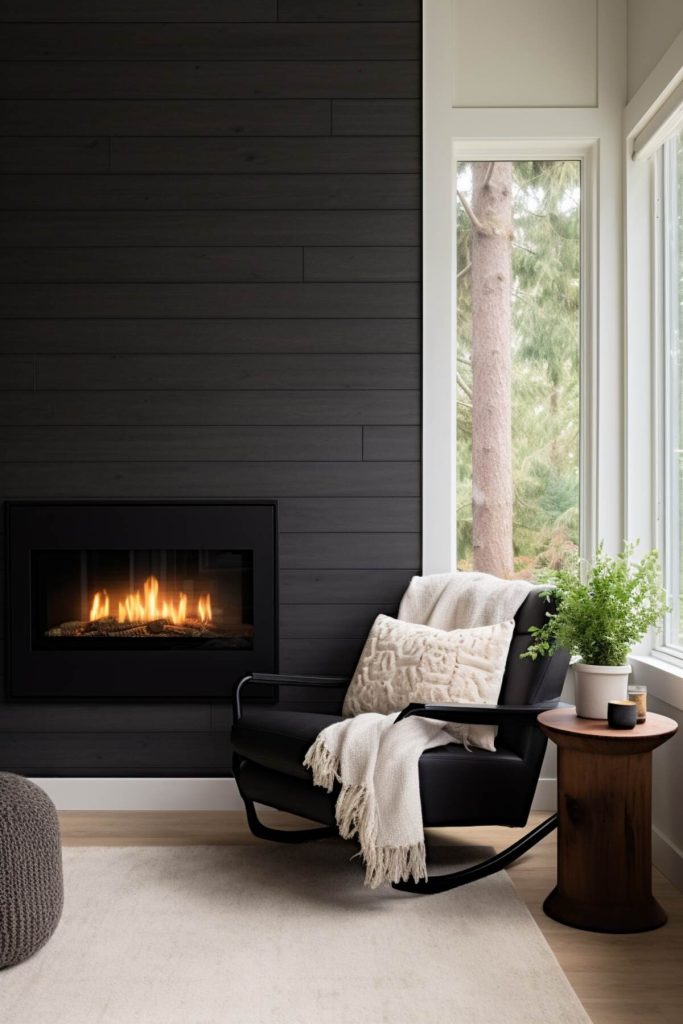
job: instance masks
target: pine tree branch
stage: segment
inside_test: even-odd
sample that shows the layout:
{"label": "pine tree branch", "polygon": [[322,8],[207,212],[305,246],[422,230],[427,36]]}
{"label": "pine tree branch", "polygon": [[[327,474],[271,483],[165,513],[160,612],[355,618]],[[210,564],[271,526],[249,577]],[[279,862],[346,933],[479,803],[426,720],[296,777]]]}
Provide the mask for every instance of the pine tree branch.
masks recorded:
{"label": "pine tree branch", "polygon": [[456,372],[456,377],[458,385],[469,399],[472,400],[472,391],[471,389],[464,380],[460,373]]}
{"label": "pine tree branch", "polygon": [[466,275],[471,269],[472,265],[470,261],[464,268],[457,273],[456,277],[456,281],[458,281]]}
{"label": "pine tree branch", "polygon": [[495,162],[489,162],[482,185],[482,188],[487,188],[489,184],[495,166]]}
{"label": "pine tree branch", "polygon": [[538,258],[538,252],[522,244],[517,242],[513,242],[513,248],[519,249],[525,251],[534,256]]}
{"label": "pine tree branch", "polygon": [[459,190],[457,190],[458,197],[473,227],[481,234],[490,234],[490,232],[480,220],[475,215],[469,202],[463,193]]}

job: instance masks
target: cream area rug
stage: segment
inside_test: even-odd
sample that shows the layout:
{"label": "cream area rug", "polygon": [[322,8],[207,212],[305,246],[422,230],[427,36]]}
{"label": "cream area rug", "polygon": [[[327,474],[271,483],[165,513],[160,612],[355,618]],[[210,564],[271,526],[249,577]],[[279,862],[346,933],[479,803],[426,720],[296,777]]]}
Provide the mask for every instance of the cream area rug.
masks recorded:
{"label": "cream area rug", "polygon": [[263,846],[68,848],[64,850],[66,899],[63,919],[53,938],[30,961],[0,973],[0,1022],[6,1024],[461,1024],[590,1024],[544,938],[505,873],[446,894],[424,897],[364,888],[362,868],[348,844],[332,841],[303,847]]}

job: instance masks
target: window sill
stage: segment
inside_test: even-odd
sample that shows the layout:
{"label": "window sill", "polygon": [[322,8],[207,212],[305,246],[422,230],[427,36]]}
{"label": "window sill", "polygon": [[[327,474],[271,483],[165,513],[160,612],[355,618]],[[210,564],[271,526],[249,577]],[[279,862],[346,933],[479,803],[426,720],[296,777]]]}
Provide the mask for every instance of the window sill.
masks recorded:
{"label": "window sill", "polygon": [[677,709],[683,710],[683,661],[680,666],[670,661],[654,655],[639,655],[630,657],[630,662],[633,668],[633,681],[646,686],[649,694]]}

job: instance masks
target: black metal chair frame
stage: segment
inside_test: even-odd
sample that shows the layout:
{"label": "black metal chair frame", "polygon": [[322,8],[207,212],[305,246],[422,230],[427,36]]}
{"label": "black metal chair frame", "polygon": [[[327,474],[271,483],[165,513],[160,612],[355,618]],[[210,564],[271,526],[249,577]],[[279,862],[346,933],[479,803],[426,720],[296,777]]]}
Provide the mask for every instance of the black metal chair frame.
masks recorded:
{"label": "black metal chair frame", "polygon": [[[420,895],[441,893],[486,877],[506,868],[557,828],[557,814],[552,814],[507,848],[476,864],[450,873],[433,876],[418,882],[410,880],[393,883],[395,889]],[[403,709],[398,717],[397,722],[414,715],[451,722],[492,725],[535,720],[541,712],[564,705],[559,701],[524,705],[437,705],[413,703]],[[247,820],[252,834],[259,838],[277,842],[294,844],[337,836],[337,829],[328,826],[297,830],[275,829],[265,825],[259,820],[253,801],[243,793],[240,784],[240,756],[236,753],[233,757],[233,773],[246,809]],[[242,716],[242,693],[250,683],[278,686],[312,687],[330,689],[347,689],[349,681],[344,678],[289,675],[252,674],[241,679],[235,690],[233,701],[234,719],[237,723]]]}

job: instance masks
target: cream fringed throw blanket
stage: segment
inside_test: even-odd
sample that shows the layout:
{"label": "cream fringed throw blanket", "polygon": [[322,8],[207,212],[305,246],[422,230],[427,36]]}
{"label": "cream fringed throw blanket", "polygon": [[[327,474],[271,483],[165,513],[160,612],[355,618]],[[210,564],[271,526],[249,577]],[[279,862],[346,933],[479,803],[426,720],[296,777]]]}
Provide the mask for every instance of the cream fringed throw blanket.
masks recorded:
{"label": "cream fringed throw blanket", "polygon": [[[314,783],[331,792],[336,781],[342,786],[336,805],[336,819],[341,837],[358,839],[366,869],[366,884],[374,888],[385,882],[427,878],[419,783],[418,761],[425,750],[455,742],[468,742],[468,730],[462,726],[414,716],[394,724],[403,701],[391,714],[380,714],[366,706],[364,712],[323,729],[307,753],[303,764],[312,771]],[[406,645],[408,666],[391,651],[383,650],[373,627],[347,695],[345,714],[354,706],[354,693],[368,694],[367,662],[373,663],[377,688],[376,708],[385,710],[394,673],[411,680],[413,701],[433,700],[442,686],[444,701],[453,700],[453,687],[463,680],[461,702],[497,702],[515,615],[532,587],[524,581],[504,581],[481,573],[459,573],[413,578],[399,608],[399,620],[434,627],[434,651],[420,640],[428,631],[419,629]],[[471,629],[486,640],[489,633],[494,646],[493,671],[485,674],[484,689],[471,690],[483,663],[478,649],[472,647],[467,634],[449,631]],[[377,664],[385,669],[384,676],[377,677]],[[501,659],[501,629],[506,639]],[[492,625],[492,631],[475,628]]]}

